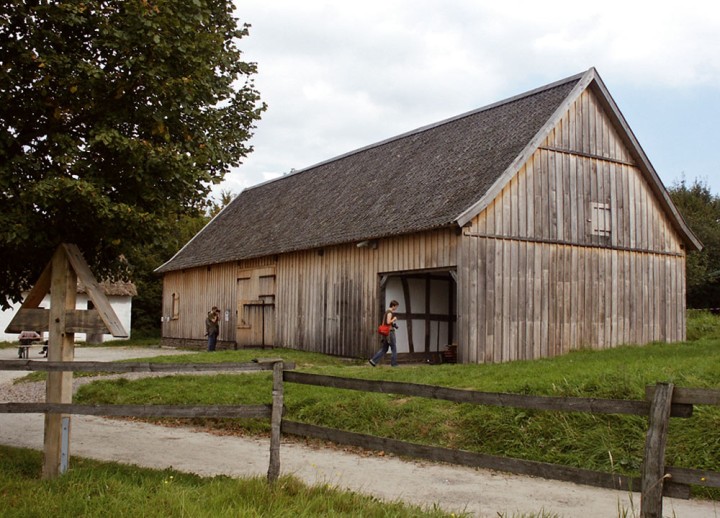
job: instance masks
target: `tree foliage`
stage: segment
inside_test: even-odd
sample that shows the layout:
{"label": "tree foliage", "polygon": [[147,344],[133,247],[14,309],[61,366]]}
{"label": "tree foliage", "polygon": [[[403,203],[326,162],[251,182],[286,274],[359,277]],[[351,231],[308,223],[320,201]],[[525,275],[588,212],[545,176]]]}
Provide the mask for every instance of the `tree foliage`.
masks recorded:
{"label": "tree foliage", "polygon": [[134,336],[145,334],[154,335],[159,334],[161,326],[160,317],[162,313],[162,293],[163,287],[162,278],[154,273],[155,269],[169,259],[194,236],[218,213],[234,199],[235,195],[229,191],[224,190],[220,193],[218,201],[208,200],[203,208],[198,210],[193,214],[185,214],[175,217],[168,225],[174,229],[165,235],[164,239],[136,248],[128,261],[131,266],[131,277],[137,288],[138,295],[133,298],[132,313],[132,324]]}
{"label": "tree foliage", "polygon": [[687,302],[689,307],[698,308],[715,308],[720,307],[720,197],[713,195],[705,182],[697,179],[689,186],[684,180],[672,186],[668,191],[673,201],[689,226],[703,244],[704,248],[699,252],[691,252],[688,256],[686,265],[687,287]]}
{"label": "tree foliage", "polygon": [[148,334],[153,336],[159,334],[161,326],[160,317],[162,313],[162,298],[163,284],[162,277],[153,271],[171,257],[208,223],[209,217],[202,211],[198,210],[195,214],[187,214],[179,215],[167,225],[173,228],[163,239],[141,246],[135,247],[128,258],[128,262],[130,266],[130,276],[137,289],[137,296],[133,297],[132,310],[132,330],[133,336]]}
{"label": "tree foliage", "polygon": [[0,4],[0,280],[0,305],[17,299],[37,277],[59,243],[77,243],[97,275],[113,277],[123,273],[123,257],[130,260],[145,246],[162,243],[167,231],[186,215],[197,216],[211,188],[252,149],[246,144],[264,108],[252,81],[256,65],[244,62],[237,43],[248,34],[248,25],[238,25],[230,0],[7,0]]}

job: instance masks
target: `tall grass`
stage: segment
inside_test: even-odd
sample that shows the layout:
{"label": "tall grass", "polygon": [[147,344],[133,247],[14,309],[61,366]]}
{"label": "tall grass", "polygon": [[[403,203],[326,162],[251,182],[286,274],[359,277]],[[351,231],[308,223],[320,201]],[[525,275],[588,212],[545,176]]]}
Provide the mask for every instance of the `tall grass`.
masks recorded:
{"label": "tall grass", "polygon": [[720,316],[707,310],[696,310],[692,309],[687,311],[687,320],[686,333],[688,341],[705,340],[720,340]]}

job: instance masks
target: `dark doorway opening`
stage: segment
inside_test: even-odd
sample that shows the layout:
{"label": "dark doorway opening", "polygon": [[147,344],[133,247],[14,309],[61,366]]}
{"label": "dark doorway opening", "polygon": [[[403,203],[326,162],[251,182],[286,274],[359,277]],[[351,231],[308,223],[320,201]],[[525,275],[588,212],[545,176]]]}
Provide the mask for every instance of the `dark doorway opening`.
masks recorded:
{"label": "dark doorway opening", "polygon": [[457,334],[457,287],[455,270],[443,269],[384,273],[380,275],[380,320],[391,299],[400,303],[397,313],[399,327],[396,332],[399,356],[406,360],[429,361],[434,362],[443,360],[449,348],[454,350]]}

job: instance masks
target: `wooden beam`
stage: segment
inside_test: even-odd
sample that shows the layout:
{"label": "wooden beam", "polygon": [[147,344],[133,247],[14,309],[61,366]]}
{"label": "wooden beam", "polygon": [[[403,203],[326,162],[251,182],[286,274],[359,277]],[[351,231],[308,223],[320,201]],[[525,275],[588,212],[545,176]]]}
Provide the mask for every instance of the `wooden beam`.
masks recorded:
{"label": "wooden beam", "polygon": [[589,158],[593,160],[635,167],[634,163],[595,154],[581,152],[581,151],[548,146],[540,146],[537,148],[549,151],[578,157]]}
{"label": "wooden beam", "polygon": [[23,302],[20,308],[11,320],[5,331],[7,333],[19,333],[26,330],[33,330],[40,333],[48,330],[48,325],[49,313],[42,313],[48,310],[37,309],[40,304],[49,291],[50,287],[52,272],[52,264],[50,261],[43,270],[40,276]]}
{"label": "wooden beam", "polygon": [[88,296],[93,303],[106,327],[114,337],[127,337],[129,336],[119,319],[112,308],[104,292],[95,279],[90,269],[77,246],[73,244],[63,244],[61,246],[65,252],[70,263],[77,276],[86,288]]}
{"label": "wooden beam", "polygon": [[30,308],[25,308],[21,307],[17,312],[6,329],[6,333],[20,333],[26,330],[41,333],[49,330],[50,310],[46,309]]}
{"label": "wooden beam", "polygon": [[428,317],[431,321],[446,322],[455,322],[457,319],[457,315],[451,314],[440,314],[432,313],[428,314],[422,313],[418,313],[396,312],[395,315],[400,320],[422,320]]}
{"label": "wooden beam", "polygon": [[627,252],[659,256],[684,257],[685,253],[656,250],[644,248],[617,246],[612,246],[607,243],[603,244],[597,243],[586,243],[580,244],[571,242],[566,240],[537,238],[517,236],[510,236],[495,234],[488,234],[468,231],[464,231],[463,236],[467,237],[524,243],[545,244],[555,245],[572,246],[578,250],[609,249],[616,251]]}
{"label": "wooden beam", "polygon": [[[109,333],[108,329],[98,312],[94,309],[86,310],[71,309],[66,311],[66,326],[65,331],[72,333]],[[49,330],[50,309],[42,309],[20,308],[17,313],[11,324],[7,328],[6,332],[13,333],[19,333],[25,330],[32,330],[41,333]]]}
{"label": "wooden beam", "polygon": [[711,471],[667,466],[665,469],[666,476],[669,476],[669,480],[675,483],[705,487],[720,488],[720,473]]}
{"label": "wooden beam", "polygon": [[52,275],[52,263],[48,262],[38,279],[23,302],[22,308],[38,308],[41,303],[50,290],[51,279]]}
{"label": "wooden beam", "polygon": [[[408,314],[412,314],[411,307],[412,307],[408,280],[406,276],[401,276],[401,282],[403,290],[404,304]],[[412,320],[407,320],[406,323],[408,342],[409,353],[414,353],[413,326]]]}
{"label": "wooden beam", "polygon": [[270,483],[274,483],[278,480],[280,473],[280,450],[281,430],[284,401],[283,361],[279,361],[273,364],[273,377],[272,400],[271,423],[270,454],[270,458],[267,478]]}
{"label": "wooden beam", "polygon": [[[673,391],[672,398],[673,404],[682,404],[709,405],[720,406],[720,390],[714,389],[705,389],[687,388],[675,387]],[[656,386],[646,386],[646,398],[649,402],[653,399],[656,388]]]}
{"label": "wooden beam", "polygon": [[[425,279],[425,287],[424,294],[425,298],[424,305],[425,303],[424,324],[424,332],[425,336],[424,345],[424,350],[427,354],[430,352],[431,329],[430,306],[430,302],[431,282],[428,275]],[[439,322],[438,324],[438,330],[439,328]],[[439,335],[437,340],[439,341]],[[439,348],[439,343],[438,344],[438,350]]]}
{"label": "wooden beam", "polygon": [[207,418],[267,418],[271,416],[271,405],[214,405],[210,406],[202,405],[90,405],[47,403],[7,403],[0,405],[0,413],[51,413],[80,415],[138,417],[145,418],[151,417],[194,418],[202,417]]}
{"label": "wooden beam", "polygon": [[[442,462],[557,480],[561,480],[586,485],[626,491],[637,491],[640,487],[640,479],[624,475],[606,473],[553,464],[491,455],[406,442],[387,438],[338,430],[309,424],[283,420],[282,429],[283,433],[320,439],[398,455],[424,459],[436,462]],[[669,485],[665,488],[667,496],[688,499],[690,495],[689,487],[681,485]]]}
{"label": "wooden beam", "polygon": [[[212,363],[202,364],[134,362],[67,362],[20,360],[0,361],[0,371],[35,371],[58,372],[64,371],[83,372],[197,372],[220,371],[264,371],[273,369],[273,363]],[[295,369],[295,362],[283,362],[284,369]]]}
{"label": "wooden beam", "polygon": [[[644,401],[586,398],[538,396],[504,393],[491,393],[401,382],[355,379],[296,372],[284,371],[284,381],[289,382],[344,389],[397,394],[458,402],[501,407],[509,407],[540,410],[613,414],[649,415],[651,405]],[[672,417],[689,417],[692,413],[688,405],[672,405]]]}
{"label": "wooden beam", "polygon": [[71,333],[110,333],[108,329],[97,310],[92,309],[86,310],[69,310],[66,314],[66,326],[65,331]]}

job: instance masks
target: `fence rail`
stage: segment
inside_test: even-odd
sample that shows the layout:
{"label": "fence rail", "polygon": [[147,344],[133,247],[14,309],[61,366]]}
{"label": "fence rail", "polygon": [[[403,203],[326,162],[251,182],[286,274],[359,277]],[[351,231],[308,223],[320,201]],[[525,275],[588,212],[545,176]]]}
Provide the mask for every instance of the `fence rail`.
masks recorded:
{"label": "fence rail", "polygon": [[0,405],[0,413],[48,413],[101,416],[144,417],[155,417],[194,418],[271,418],[272,405],[234,405],[212,406],[178,405],[89,405],[54,403],[5,403]]}
{"label": "fence rail", "polygon": [[[687,418],[692,417],[694,405],[720,405],[720,390],[677,388],[669,383],[646,387],[646,401],[521,395],[502,393],[491,393],[391,381],[358,379],[294,372],[295,365],[271,358],[242,364],[204,364],[129,362],[45,362],[18,360],[0,362],[0,370],[44,371],[131,372],[273,371],[272,405],[82,405],[54,403],[0,403],[0,413],[82,414],[86,415],[152,417],[271,418],[270,462],[267,480],[276,481],[280,471],[279,457],[281,433],[309,437],[412,457],[553,479],[618,490],[641,491],[641,517],[662,516],[662,496],[690,498],[690,485],[719,488],[720,472],[665,466],[664,455],[670,417]],[[418,444],[392,439],[334,429],[283,419],[284,382],[333,388],[438,399],[459,403],[549,411],[648,416],[649,423],[641,478],[600,472],[553,464]]]}
{"label": "fence rail", "polygon": [[[184,372],[252,372],[272,370],[273,376],[272,405],[83,405],[68,403],[0,403],[0,413],[42,413],[46,415],[88,415],[99,416],[197,418],[270,418],[271,422],[270,460],[268,470],[268,480],[273,483],[278,479],[280,471],[279,445],[283,402],[283,370],[296,368],[293,363],[285,363],[280,359],[259,359],[249,363],[217,363],[207,364],[130,362],[63,362],[20,360],[0,361],[0,370],[21,371],[70,372],[76,371],[87,372],[165,372],[169,373]],[[63,457],[65,463],[61,473],[67,469],[67,459],[69,455],[69,434],[68,432]]]}
{"label": "fence rail", "polygon": [[659,384],[645,388],[647,401],[537,396],[482,392],[398,382],[355,379],[285,371],[283,379],[287,382],[342,389],[395,394],[490,406],[565,412],[584,412],[596,414],[625,414],[647,416],[649,421],[641,478],[580,469],[566,466],[429,446],[282,420],[283,433],[322,439],[344,444],[426,459],[579,483],[587,485],[622,490],[640,491],[642,495],[641,516],[662,516],[662,496],[690,498],[690,485],[720,488],[720,473],[684,468],[664,466],[669,417],[688,418],[692,416],[694,404],[720,405],[720,390],[676,388],[671,384]]}
{"label": "fence rail", "polygon": [[[243,363],[164,363],[142,362],[113,362],[79,361],[65,362],[57,361],[17,360],[7,360],[0,362],[0,370],[14,371],[81,372],[141,372],[161,373],[219,371],[260,371],[273,370],[273,364],[282,360],[276,359],[259,359],[253,362]],[[295,364],[291,362],[283,362],[284,368],[290,370],[295,368]]]}
{"label": "fence rail", "polygon": [[[541,396],[534,396],[505,393],[492,393],[400,382],[367,380],[320,375],[297,372],[285,372],[284,380],[288,382],[334,388],[373,392],[388,393],[496,407],[510,407],[537,410],[575,412],[584,412],[598,414],[624,414],[648,416],[650,412],[650,405],[649,401]],[[692,404],[672,403],[672,417],[690,417],[692,413]]]}

